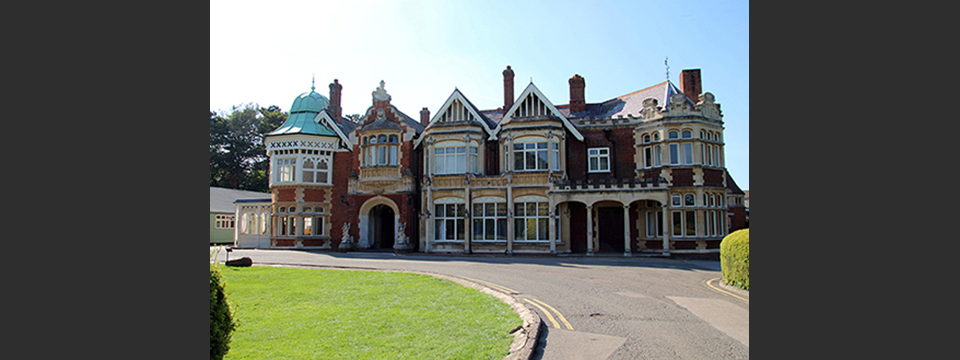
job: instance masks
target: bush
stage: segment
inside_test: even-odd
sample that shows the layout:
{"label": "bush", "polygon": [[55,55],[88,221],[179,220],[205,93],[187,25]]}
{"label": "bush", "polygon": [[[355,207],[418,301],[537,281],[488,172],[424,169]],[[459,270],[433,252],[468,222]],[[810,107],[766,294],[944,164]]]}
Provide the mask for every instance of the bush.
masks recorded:
{"label": "bush", "polygon": [[233,315],[229,307],[224,290],[224,282],[219,270],[219,265],[211,262],[210,267],[210,359],[222,359],[229,349],[229,345],[233,331],[236,329],[237,325],[233,319]]}
{"label": "bush", "polygon": [[720,245],[720,251],[722,275],[726,284],[741,288],[745,290],[749,290],[749,229],[741,229],[727,235],[722,241]]}

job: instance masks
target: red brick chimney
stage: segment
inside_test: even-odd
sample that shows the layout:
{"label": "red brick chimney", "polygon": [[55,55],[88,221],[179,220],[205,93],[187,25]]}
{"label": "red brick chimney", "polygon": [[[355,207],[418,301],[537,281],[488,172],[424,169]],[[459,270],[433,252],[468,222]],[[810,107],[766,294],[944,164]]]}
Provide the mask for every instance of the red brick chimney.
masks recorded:
{"label": "red brick chimney", "polygon": [[504,82],[504,102],[503,111],[504,115],[512,107],[514,100],[514,73],[509,64],[503,72]]}
{"label": "red brick chimney", "polygon": [[339,84],[336,78],[333,83],[329,84],[330,92],[330,102],[328,106],[328,110],[334,118],[334,119],[339,124],[342,118],[341,99],[341,95],[342,85]]}
{"label": "red brick chimney", "polygon": [[430,118],[430,112],[427,107],[423,107],[421,111],[420,112],[420,123],[425,127],[429,124]]}
{"label": "red brick chimney", "polygon": [[570,97],[569,109],[571,113],[579,113],[585,111],[585,79],[576,73],[573,77],[568,80],[569,85]]}
{"label": "red brick chimney", "polygon": [[700,69],[690,69],[688,70],[682,70],[680,77],[681,89],[692,102],[697,103],[701,90],[701,80]]}

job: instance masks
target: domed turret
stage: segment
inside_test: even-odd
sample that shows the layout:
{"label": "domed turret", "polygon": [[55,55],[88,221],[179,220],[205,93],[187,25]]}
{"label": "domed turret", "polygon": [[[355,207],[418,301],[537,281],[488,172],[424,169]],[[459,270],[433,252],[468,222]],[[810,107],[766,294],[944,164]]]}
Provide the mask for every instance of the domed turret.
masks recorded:
{"label": "domed turret", "polygon": [[315,87],[311,85],[311,91],[308,93],[302,93],[295,99],[290,109],[290,113],[302,112],[304,111],[318,113],[329,105],[330,102],[328,98],[314,91]]}

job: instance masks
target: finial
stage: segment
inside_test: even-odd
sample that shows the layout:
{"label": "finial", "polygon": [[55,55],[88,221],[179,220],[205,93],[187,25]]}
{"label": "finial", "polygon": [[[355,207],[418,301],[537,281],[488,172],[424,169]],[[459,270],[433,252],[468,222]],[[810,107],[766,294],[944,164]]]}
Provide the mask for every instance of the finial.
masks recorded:
{"label": "finial", "polygon": [[664,62],[666,69],[666,78],[669,82],[669,72],[668,57],[665,57],[665,61]]}
{"label": "finial", "polygon": [[312,74],[311,89],[312,93],[315,89],[315,74]]}

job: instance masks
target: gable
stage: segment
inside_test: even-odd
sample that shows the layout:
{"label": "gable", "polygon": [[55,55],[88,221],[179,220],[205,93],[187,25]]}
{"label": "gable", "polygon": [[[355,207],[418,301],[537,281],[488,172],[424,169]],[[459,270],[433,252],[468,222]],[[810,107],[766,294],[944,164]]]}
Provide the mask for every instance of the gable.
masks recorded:
{"label": "gable", "polygon": [[[459,123],[480,126],[487,135],[489,140],[496,140],[495,132],[491,127],[492,121],[484,115],[456,88],[437,113],[433,117],[425,128],[429,128],[443,124],[455,124]],[[424,137],[419,137],[414,146],[417,147]]]}
{"label": "gable", "polygon": [[503,124],[509,122],[510,119],[515,118],[545,116],[552,116],[560,119],[566,129],[571,132],[577,140],[583,141],[583,136],[556,107],[555,105],[551,103],[533,83],[530,83],[524,91],[518,96],[519,101],[515,101],[495,130],[495,133],[499,131]]}
{"label": "gable", "polygon": [[314,119],[320,126],[324,126],[328,128],[333,130],[336,134],[343,142],[347,149],[352,151],[352,145],[347,136],[342,132],[340,128],[332,118],[328,111],[326,109],[320,112]]}

